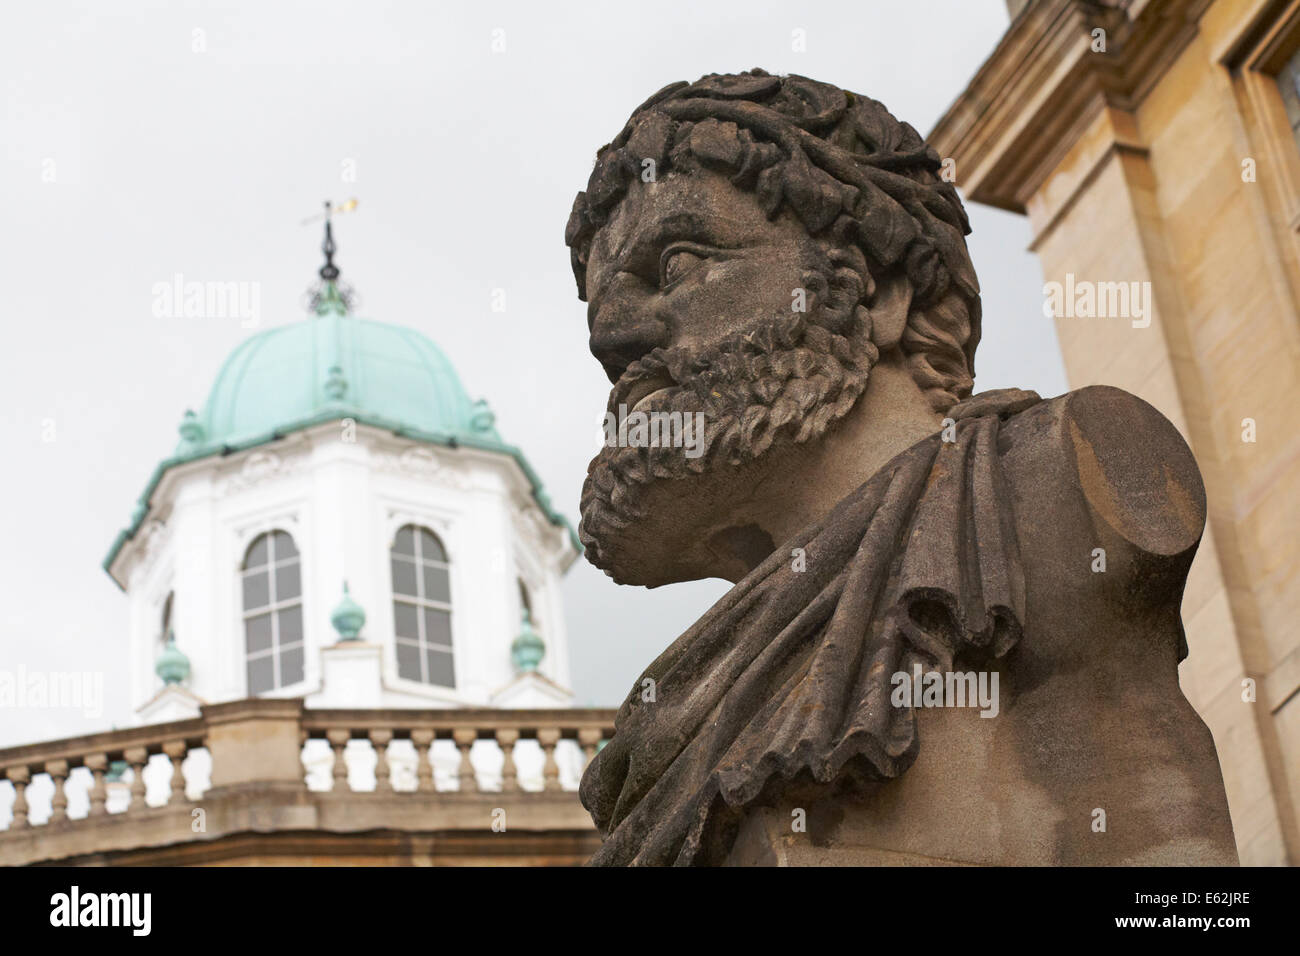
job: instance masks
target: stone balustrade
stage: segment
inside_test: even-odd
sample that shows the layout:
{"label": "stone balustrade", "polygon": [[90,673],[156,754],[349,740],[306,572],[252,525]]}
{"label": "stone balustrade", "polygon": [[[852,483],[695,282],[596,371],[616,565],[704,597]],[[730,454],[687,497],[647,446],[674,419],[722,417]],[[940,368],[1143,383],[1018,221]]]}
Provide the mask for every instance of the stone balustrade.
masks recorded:
{"label": "stone balustrade", "polygon": [[251,699],[203,707],[199,718],[0,749],[0,865],[40,862],[297,862],[304,856],[336,862],[578,862],[599,842],[575,791],[583,769],[612,730],[612,709],[315,710],[303,708],[301,700]]}

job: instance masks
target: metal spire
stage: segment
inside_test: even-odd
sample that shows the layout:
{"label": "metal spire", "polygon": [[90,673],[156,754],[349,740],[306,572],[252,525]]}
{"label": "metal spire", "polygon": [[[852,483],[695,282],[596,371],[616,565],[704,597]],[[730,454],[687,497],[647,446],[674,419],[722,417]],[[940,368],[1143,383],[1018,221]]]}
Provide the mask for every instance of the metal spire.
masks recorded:
{"label": "metal spire", "polygon": [[326,200],[324,204],[325,233],[322,248],[326,261],[319,271],[320,277],[326,281],[335,281],[341,272],[333,263],[333,256],[336,249],[332,234],[332,225],[331,221],[332,207],[331,201]]}
{"label": "metal spire", "polygon": [[307,309],[319,316],[327,313],[347,314],[355,297],[351,289],[339,282],[340,270],[335,264],[333,258],[337,248],[332,233],[332,215],[353,211],[358,206],[358,200],[354,198],[335,206],[329,201],[324,201],[324,213],[302,221],[303,226],[319,219],[324,219],[324,239],[321,247],[325,260],[318,272],[321,281],[308,292]]}

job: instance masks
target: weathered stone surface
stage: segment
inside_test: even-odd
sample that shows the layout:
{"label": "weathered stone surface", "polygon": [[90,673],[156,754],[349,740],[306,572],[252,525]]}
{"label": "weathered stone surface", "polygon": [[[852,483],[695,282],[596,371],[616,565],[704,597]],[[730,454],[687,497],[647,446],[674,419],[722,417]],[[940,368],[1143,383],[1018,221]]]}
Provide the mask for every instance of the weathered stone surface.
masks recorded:
{"label": "weathered stone surface", "polygon": [[[643,105],[600,157],[566,231],[582,298],[588,300],[592,350],[613,382],[607,425],[657,415],[669,438],[649,441],[632,426],[609,431],[584,488],[582,533],[590,559],[621,583],[655,585],[719,575],[737,586],[646,670],[620,711],[614,738],[587,770],[581,796],[607,840],[592,862],[607,864],[795,863],[1199,863],[1236,861],[1213,740],[1178,688],[1177,662],[1186,652],[1178,611],[1185,577],[1205,522],[1205,498],[1195,461],[1175,429],[1149,405],[1117,389],[1091,387],[1049,401],[1013,390],[970,396],[980,319],[978,288],[964,242],[966,216],[933,151],[875,101],[804,78],[755,73],[670,86]],[[979,709],[899,696],[929,680],[957,690],[960,673],[988,692]],[[701,428],[674,434],[671,415]]]}
{"label": "weathered stone surface", "polygon": [[1147,289],[1145,329],[1123,316],[1058,316],[1054,321],[1070,386],[1106,382],[1150,402],[1180,430],[1197,456],[1207,490],[1209,522],[1188,577],[1182,614],[1192,655],[1180,667],[1181,686],[1216,738],[1242,865],[1300,864],[1300,583],[1300,458],[1292,420],[1300,401],[1300,231],[1300,154],[1284,101],[1295,82],[1282,63],[1293,52],[1287,31],[1296,11],[1263,2],[1181,0],[1111,7],[1105,56],[1091,50],[1100,7],[1088,0],[1036,0],[1008,30],[929,135],[932,146],[952,160],[965,198],[1026,214],[1044,282],[1117,279]]}

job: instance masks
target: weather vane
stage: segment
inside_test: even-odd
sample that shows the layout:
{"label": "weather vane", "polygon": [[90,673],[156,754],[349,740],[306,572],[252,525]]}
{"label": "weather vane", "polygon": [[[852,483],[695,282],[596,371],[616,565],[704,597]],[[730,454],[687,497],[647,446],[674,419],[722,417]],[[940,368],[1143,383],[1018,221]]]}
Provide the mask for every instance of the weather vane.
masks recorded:
{"label": "weather vane", "polygon": [[322,281],[314,285],[308,292],[308,309],[317,314],[322,314],[330,302],[337,302],[345,312],[350,311],[356,297],[352,289],[338,282],[340,271],[332,260],[336,249],[332,233],[332,216],[357,209],[358,200],[352,197],[336,206],[329,201],[324,201],[324,212],[303,220],[300,224],[305,225],[324,219],[325,227],[322,248],[325,257],[325,261],[318,273]]}

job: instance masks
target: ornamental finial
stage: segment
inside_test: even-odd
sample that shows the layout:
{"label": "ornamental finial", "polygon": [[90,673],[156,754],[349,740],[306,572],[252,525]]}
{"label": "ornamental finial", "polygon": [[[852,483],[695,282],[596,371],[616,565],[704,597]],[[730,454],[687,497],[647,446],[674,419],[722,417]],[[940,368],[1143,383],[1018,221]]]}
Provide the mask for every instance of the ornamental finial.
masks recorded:
{"label": "ornamental finial", "polygon": [[325,260],[318,272],[321,281],[309,292],[309,309],[318,315],[330,313],[347,314],[354,297],[352,291],[339,282],[340,270],[334,262],[334,255],[337,249],[332,232],[332,219],[334,215],[349,212],[357,208],[359,200],[352,198],[336,206],[328,200],[324,202],[324,212],[303,221],[304,225],[322,218],[324,222],[324,238],[321,247]]}
{"label": "ornamental finial", "polygon": [[511,644],[511,657],[514,670],[519,674],[537,672],[541,661],[545,653],[545,646],[541,637],[534,628],[530,612],[526,606],[521,610],[521,631]]}
{"label": "ornamental finial", "polygon": [[322,249],[326,261],[319,271],[320,277],[326,281],[335,281],[339,275],[339,269],[333,264],[333,256],[336,249],[332,234],[332,224],[331,220],[332,210],[332,204],[327,199],[324,203],[325,234]]}
{"label": "ornamental finial", "polygon": [[331,622],[339,634],[340,642],[357,641],[361,630],[365,623],[366,615],[362,607],[352,599],[346,579],[343,583],[343,596],[340,602],[331,614]]}

